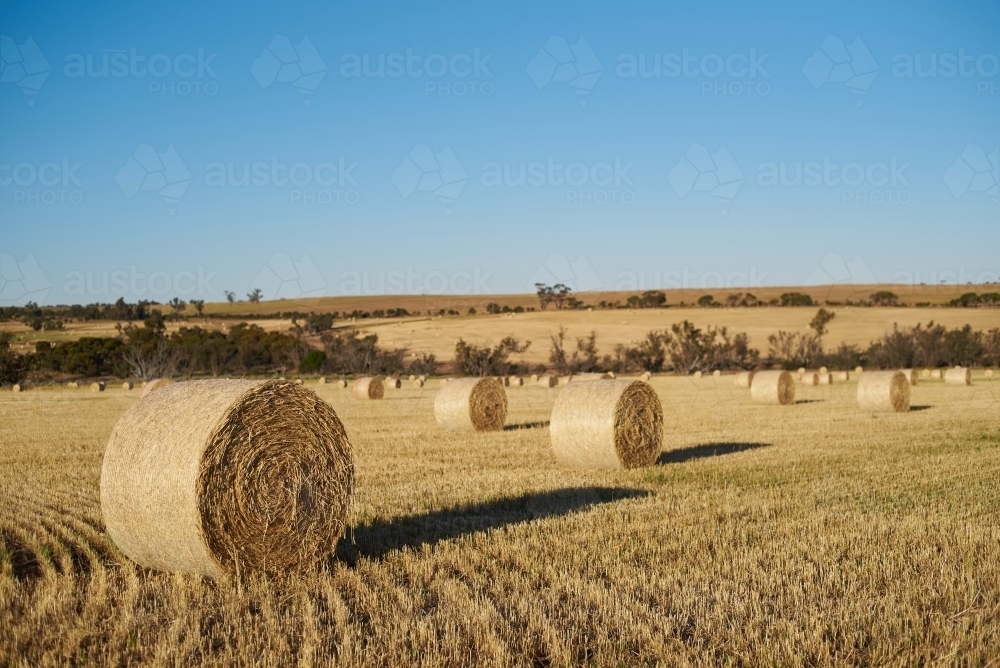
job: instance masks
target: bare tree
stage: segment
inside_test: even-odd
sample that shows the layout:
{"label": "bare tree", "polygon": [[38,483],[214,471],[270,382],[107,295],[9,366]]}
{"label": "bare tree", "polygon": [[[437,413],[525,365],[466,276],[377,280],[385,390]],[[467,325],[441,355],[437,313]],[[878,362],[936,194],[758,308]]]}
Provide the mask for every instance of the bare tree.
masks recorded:
{"label": "bare tree", "polygon": [[129,368],[132,375],[142,380],[146,380],[163,376],[171,364],[169,346],[162,340],[156,348],[143,350],[139,345],[130,345],[123,353],[123,358]]}

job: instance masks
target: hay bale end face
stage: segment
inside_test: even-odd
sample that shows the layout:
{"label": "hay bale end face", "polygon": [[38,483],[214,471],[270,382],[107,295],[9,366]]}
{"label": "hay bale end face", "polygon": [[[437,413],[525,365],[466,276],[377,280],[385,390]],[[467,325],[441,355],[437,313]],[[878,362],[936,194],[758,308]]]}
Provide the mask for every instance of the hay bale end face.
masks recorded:
{"label": "hay bale end face", "polygon": [[919,376],[919,371],[915,369],[905,369],[901,372],[903,372],[908,381],[912,386],[916,386],[918,384]]}
{"label": "hay bale end face", "polygon": [[839,381],[848,381],[850,377],[849,372],[845,371],[841,371],[836,373],[836,379]]}
{"label": "hay bale end face", "polygon": [[370,377],[361,377],[356,380],[352,389],[353,396],[358,399],[369,400],[375,400],[382,399],[384,395],[384,385],[379,379]]}
{"label": "hay bale end face", "polygon": [[75,381],[70,381],[72,382],[67,383],[67,387],[73,389],[75,389],[79,387],[79,383]]}
{"label": "hay bale end face", "polygon": [[721,377],[721,371],[717,369],[712,372],[712,376],[716,378]]}
{"label": "hay bale end face", "polygon": [[831,385],[833,382],[833,378],[831,373],[827,372],[822,372],[817,375],[818,385]]}
{"label": "hay bale end face", "polygon": [[90,388],[91,392],[103,392],[106,387],[105,383],[103,382],[95,382],[91,383]]}
{"label": "hay bale end face", "polygon": [[439,389],[435,397],[434,408],[435,419],[439,425],[453,431],[502,431],[506,419],[507,407],[507,399],[501,380],[486,378],[463,378],[454,380]]}
{"label": "hay bale end face", "polygon": [[419,378],[415,378],[412,382],[413,387],[418,388],[422,388],[424,384],[424,381]]}
{"label": "hay bale end face", "polygon": [[337,381],[336,382],[336,386],[340,389],[345,389],[348,387],[348,383],[346,379],[341,379]]}
{"label": "hay bale end face", "polygon": [[134,404],[119,418],[106,447],[101,477],[101,507],[109,535],[126,555],[143,566],[168,571],[194,573],[212,577],[256,571],[279,572],[304,570],[329,557],[345,528],[354,478],[353,453],[346,433],[334,410],[311,391],[288,381],[206,380],[173,384]]}
{"label": "hay bale end face", "polygon": [[325,377],[320,377],[317,382],[322,385],[322,384],[326,384],[327,381]]}
{"label": "hay bale end face", "polygon": [[122,383],[122,389],[128,391],[132,390],[134,386],[132,382],[130,381],[126,381]]}
{"label": "hay bale end face", "polygon": [[18,383],[12,386],[12,392],[17,393],[21,392],[24,388],[22,384]]}
{"label": "hay bale end face", "polygon": [[533,382],[535,382],[539,380],[539,375],[537,374],[531,374],[531,376],[530,377]]}
{"label": "hay bale end face", "polygon": [[637,468],[652,465],[660,452],[663,434],[663,416],[662,405],[654,390],[646,382],[625,380],[605,380],[574,383],[563,389],[555,401],[550,418],[550,436],[554,453],[561,463],[574,468],[605,469]]}
{"label": "hay bale end face", "polygon": [[644,382],[648,382],[651,378],[651,373],[648,371],[641,373],[640,379],[644,381]]}
{"label": "hay bale end face", "polygon": [[153,379],[155,380],[148,381],[142,389],[140,398],[144,398],[148,396],[152,393],[168,385],[172,384],[172,381],[168,379]]}
{"label": "hay bale end face", "polygon": [[760,371],[754,375],[752,384],[750,388],[753,401],[758,404],[781,405],[793,405],[795,400],[795,384],[792,374],[786,371]]}
{"label": "hay bale end face", "polygon": [[988,378],[992,378],[994,374],[994,373],[993,369],[986,369],[984,372],[984,376]]}
{"label": "hay bale end face", "polygon": [[855,374],[862,374],[863,372],[863,367],[861,366],[857,366],[855,369]]}
{"label": "hay bale end face", "polygon": [[902,371],[871,371],[863,373],[858,382],[857,398],[859,406],[862,410],[873,412],[907,412],[910,408],[910,381]]}
{"label": "hay bale end face", "polygon": [[543,387],[550,388],[556,387],[558,380],[556,376],[546,374],[538,377],[537,381],[539,385]]}
{"label": "hay bale end face", "polygon": [[394,377],[390,377],[386,379],[384,385],[389,389],[401,389],[401,382],[399,378]]}
{"label": "hay bale end face", "polygon": [[828,368],[825,366],[821,366],[819,369],[819,373],[821,374],[825,374],[828,373]]}
{"label": "hay bale end face", "polygon": [[524,383],[523,379],[517,376],[511,376],[509,379],[509,386],[514,387],[521,387]]}
{"label": "hay bale end face", "polygon": [[944,374],[944,380],[947,385],[958,386],[966,386],[971,385],[971,371],[969,368],[955,367],[946,370]]}
{"label": "hay bale end face", "polygon": [[736,374],[734,380],[735,387],[742,389],[750,389],[752,385],[754,375],[755,375],[753,371],[741,371]]}
{"label": "hay bale end face", "polygon": [[941,369],[933,369],[929,371],[929,378],[933,380],[940,380],[942,377],[942,373]]}

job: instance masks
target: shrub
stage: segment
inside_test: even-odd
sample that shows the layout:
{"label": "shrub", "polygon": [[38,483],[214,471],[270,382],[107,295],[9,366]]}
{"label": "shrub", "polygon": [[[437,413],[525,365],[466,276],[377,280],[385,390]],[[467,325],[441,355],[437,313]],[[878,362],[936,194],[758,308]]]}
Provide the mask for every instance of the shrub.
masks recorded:
{"label": "shrub", "polygon": [[317,350],[310,350],[305,356],[298,365],[298,371],[301,373],[315,373],[319,372],[326,360],[326,355],[323,351]]}
{"label": "shrub", "polygon": [[780,306],[811,306],[816,305],[810,295],[797,292],[790,292],[788,293],[783,293],[780,298]]}

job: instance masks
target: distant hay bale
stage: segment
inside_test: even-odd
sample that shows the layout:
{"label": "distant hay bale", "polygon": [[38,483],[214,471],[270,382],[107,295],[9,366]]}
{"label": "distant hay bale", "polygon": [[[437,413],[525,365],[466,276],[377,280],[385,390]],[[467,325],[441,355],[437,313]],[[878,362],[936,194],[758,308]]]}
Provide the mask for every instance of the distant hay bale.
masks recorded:
{"label": "distant hay bale", "polygon": [[382,399],[384,395],[384,385],[379,379],[371,377],[360,377],[354,383],[352,389],[353,396],[358,399],[369,400],[375,400]]}
{"label": "distant hay bale", "polygon": [[648,382],[651,378],[651,373],[648,371],[646,371],[641,374],[640,379],[645,382]]}
{"label": "distant hay bale", "polygon": [[12,386],[12,392],[17,393],[21,392],[24,388],[23,384],[17,383]]}
{"label": "distant hay bale", "polygon": [[502,431],[506,419],[507,407],[507,399],[502,382],[496,378],[486,377],[484,378],[465,378],[457,379],[440,388],[435,396],[434,407],[435,418],[438,424],[452,431]]}
{"label": "distant hay bale", "polygon": [[510,379],[506,376],[501,376],[503,377],[497,377],[496,380],[501,383],[502,387],[509,387],[510,383]]}
{"label": "distant hay bale", "polygon": [[753,401],[758,404],[787,405],[794,404],[795,390],[795,384],[792,374],[786,371],[776,370],[772,371],[760,371],[755,374],[750,388]]}
{"label": "distant hay bale", "polygon": [[317,382],[322,385],[327,383],[327,381],[325,377],[320,377]]}
{"label": "distant hay bale", "polygon": [[575,382],[610,379],[610,375],[606,373],[594,372],[588,372],[575,374],[569,377],[569,382]]}
{"label": "distant hay bale", "polygon": [[819,369],[819,373],[821,374],[825,374],[828,373],[828,368],[825,366],[821,366]]}
{"label": "distant hay bale", "polygon": [[563,389],[555,401],[550,418],[550,436],[554,453],[561,463],[574,468],[607,469],[635,468],[653,465],[660,452],[663,434],[663,412],[661,403],[654,390],[646,382],[608,379],[609,380],[574,383]]}
{"label": "distant hay bale", "polygon": [[426,379],[427,380],[425,375],[420,375],[416,378],[422,382],[426,383]]}
{"label": "distant hay bale", "polygon": [[703,374],[702,371],[698,370],[700,371],[695,371],[693,375],[695,377],[694,378],[698,379],[702,378]]}
{"label": "distant hay bale", "polygon": [[128,391],[132,390],[134,386],[132,382],[133,381],[124,381],[122,384],[122,389]]}
{"label": "distant hay bale", "polygon": [[986,369],[984,372],[984,376],[988,378],[992,378],[994,374],[993,369]]}
{"label": "distant hay bale", "polygon": [[800,377],[801,376],[806,372],[806,369],[803,367],[801,367],[797,369],[797,373]]}
{"label": "distant hay bale", "polygon": [[416,376],[412,374],[411,373],[408,377],[409,382],[410,381],[412,381],[416,380]]}
{"label": "distant hay bale", "polygon": [[915,386],[918,384],[919,376],[919,371],[915,369],[904,369],[903,372],[911,386]]}
{"label": "distant hay bale", "polygon": [[841,371],[836,373],[836,379],[839,381],[848,381],[850,377],[849,371]]}
{"label": "distant hay bale", "polygon": [[811,386],[815,386],[819,384],[819,373],[806,371],[800,375],[799,381],[804,385]]}
{"label": "distant hay bale", "polygon": [[91,383],[90,387],[90,391],[95,392],[104,392],[106,387],[105,382],[101,381],[102,382],[95,382]]}
{"label": "distant hay bale", "polygon": [[614,379],[616,378],[616,376],[615,372],[611,371],[610,370],[607,374],[609,378]]}
{"label": "distant hay bale", "polygon": [[519,387],[523,386],[524,382],[522,378],[518,376],[511,376],[509,379],[509,386],[514,387]]}
{"label": "distant hay bale", "polygon": [[817,375],[817,379],[818,385],[832,385],[833,381],[832,373],[827,372],[822,372]]}
{"label": "distant hay bale", "polygon": [[557,386],[563,386],[568,385],[572,376],[559,376],[557,379]]}
{"label": "distant hay bale", "polygon": [[721,370],[720,370],[717,369],[712,372],[712,376],[716,378],[721,377]]}
{"label": "distant hay bale", "polygon": [[105,451],[101,477],[101,506],[107,531],[116,546],[136,563],[149,568],[209,576],[240,575],[253,571],[282,572],[305,570],[328,558],[345,529],[354,479],[353,453],[346,432],[334,410],[311,391],[288,381],[205,380],[172,384],[130,407],[115,425]]}
{"label": "distant hay bale", "polygon": [[302,379],[297,379],[293,382],[298,385],[304,385],[304,380]]}
{"label": "distant hay bale", "polygon": [[558,381],[557,377],[547,374],[538,377],[537,380],[538,384],[543,387],[550,388],[556,387]]}
{"label": "distant hay bale", "polygon": [[399,378],[393,377],[388,377],[384,382],[385,387],[389,389],[401,389],[401,382]]}
{"label": "distant hay bale", "polygon": [[735,387],[742,389],[750,389],[755,375],[753,371],[740,371],[735,375],[734,380]]}
{"label": "distant hay bale", "polygon": [[443,386],[449,382],[449,379],[447,378],[441,378],[439,382],[439,385]]}
{"label": "distant hay bale", "polygon": [[71,381],[65,385],[69,388],[75,389],[79,387],[79,383],[75,381]]}
{"label": "distant hay bale", "polygon": [[921,370],[921,374],[920,372],[921,377],[926,378],[930,378],[931,374],[931,370],[924,368],[926,369]]}
{"label": "distant hay bale", "polygon": [[954,367],[946,370],[944,377],[946,385],[964,386],[971,385],[971,371],[969,368],[959,367]]}
{"label": "distant hay bale", "polygon": [[857,396],[859,406],[862,410],[874,412],[907,412],[910,408],[910,383],[903,371],[871,371],[865,373],[859,378]]}
{"label": "distant hay bale", "polygon": [[531,374],[530,379],[531,377],[532,382],[535,382],[539,380],[539,375],[537,374]]}
{"label": "distant hay bale", "polygon": [[148,381],[142,389],[140,398],[144,398],[156,391],[172,383],[171,379],[153,379],[155,380]]}
{"label": "distant hay bale", "polygon": [[855,371],[855,374],[862,374],[863,372],[863,367],[861,366],[857,366],[854,371]]}
{"label": "distant hay bale", "polygon": [[424,381],[419,378],[415,378],[412,382],[413,387],[420,388],[424,387]]}
{"label": "distant hay bale", "polygon": [[345,389],[348,387],[348,383],[346,379],[341,379],[337,381],[336,382],[336,386],[340,389]]}
{"label": "distant hay bale", "polygon": [[941,369],[933,369],[929,371],[929,378],[935,380],[940,380],[942,377],[942,373]]}

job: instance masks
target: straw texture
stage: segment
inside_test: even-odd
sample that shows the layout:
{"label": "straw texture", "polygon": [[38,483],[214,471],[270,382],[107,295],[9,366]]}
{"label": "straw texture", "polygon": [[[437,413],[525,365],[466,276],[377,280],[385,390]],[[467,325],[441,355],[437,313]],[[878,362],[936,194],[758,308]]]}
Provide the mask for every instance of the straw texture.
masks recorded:
{"label": "straw texture", "polygon": [[575,468],[600,469],[634,468],[652,465],[660,452],[663,434],[663,412],[661,403],[654,390],[646,382],[625,380],[604,380],[574,383],[563,389],[556,400],[550,418],[550,437],[555,455],[562,464]]}
{"label": "straw texture", "polygon": [[754,402],[759,404],[788,405],[794,404],[795,386],[792,374],[786,371],[760,371],[754,375],[751,387],[751,396]]}
{"label": "straw texture", "polygon": [[144,398],[156,391],[172,383],[172,381],[168,379],[155,379],[150,381],[149,381],[143,386],[140,398]]}
{"label": "straw texture", "polygon": [[735,374],[734,381],[735,387],[742,389],[751,389],[752,384],[755,373],[752,371],[742,371]]}
{"label": "straw texture", "polygon": [[353,386],[352,391],[354,397],[359,399],[370,400],[382,399],[384,395],[384,385],[379,379],[370,377],[361,377],[356,380]]}
{"label": "straw texture", "polygon": [[453,380],[439,389],[435,397],[434,408],[435,419],[439,425],[453,431],[502,431],[506,419],[507,407],[507,399],[502,382],[495,378],[464,378]]}
{"label": "straw texture", "polygon": [[956,385],[960,386],[971,385],[971,370],[968,368],[958,367],[954,367],[946,370],[944,374],[944,380],[947,385]]}
{"label": "straw texture", "polygon": [[907,412],[910,408],[910,381],[902,371],[869,371],[861,375],[858,382],[857,397],[859,406],[862,410],[874,412]]}
{"label": "straw texture", "polygon": [[279,572],[307,569],[330,555],[345,527],[354,478],[353,455],[345,430],[332,408],[308,389],[285,381],[206,380],[173,384],[133,404],[118,421],[107,444],[101,476],[101,506],[109,535],[124,553],[139,564],[160,570],[196,573],[213,577],[257,571]]}

